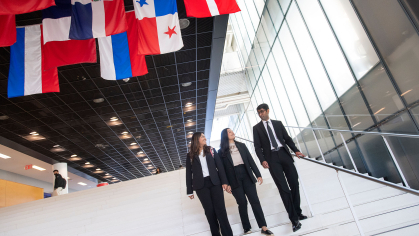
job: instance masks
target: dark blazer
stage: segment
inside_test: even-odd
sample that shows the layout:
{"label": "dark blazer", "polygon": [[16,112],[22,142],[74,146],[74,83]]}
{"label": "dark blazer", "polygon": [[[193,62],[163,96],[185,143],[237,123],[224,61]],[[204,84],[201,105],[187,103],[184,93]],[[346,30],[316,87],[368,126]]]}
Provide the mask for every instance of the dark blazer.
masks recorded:
{"label": "dark blazer", "polygon": [[[257,177],[261,177],[261,175],[248,149],[244,143],[239,142],[235,141],[235,144],[243,160],[246,169],[253,183],[256,183],[256,179],[253,174],[254,172],[256,176]],[[239,187],[239,185],[235,171],[234,166],[234,165],[230,152],[226,153],[226,155],[224,158],[221,148],[218,152],[218,153],[222,160],[225,168],[227,178],[230,185],[232,189]]]}
{"label": "dark blazer", "polygon": [[[268,134],[262,121],[253,127],[254,143],[255,150],[258,157],[261,163],[264,161],[271,162],[271,146]],[[278,139],[291,158],[292,158],[291,154],[287,146],[294,152],[299,152],[292,139],[288,134],[284,126],[281,121],[271,120],[276,135]]]}
{"label": "dark blazer", "polygon": [[[204,179],[201,164],[198,155],[195,155],[192,164],[188,154],[187,153],[186,164],[186,176],[187,194],[193,194],[193,190],[198,190],[204,188]],[[218,155],[218,153],[212,148],[214,154],[214,158],[210,153],[206,154],[206,159],[211,180],[214,185],[227,184],[228,186],[228,182],[222,161]]]}

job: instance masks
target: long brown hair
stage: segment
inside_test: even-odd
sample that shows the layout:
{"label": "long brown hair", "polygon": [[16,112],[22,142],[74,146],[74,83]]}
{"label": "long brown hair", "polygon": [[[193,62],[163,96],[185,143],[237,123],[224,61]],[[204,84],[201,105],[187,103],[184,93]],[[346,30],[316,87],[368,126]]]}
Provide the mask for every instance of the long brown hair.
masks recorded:
{"label": "long brown hair", "polygon": [[[193,159],[195,155],[199,155],[200,154],[199,151],[200,148],[199,139],[203,133],[204,132],[195,132],[192,137],[191,143],[189,151],[189,157],[191,161],[192,164],[193,160]],[[207,155],[205,154],[210,153],[210,147],[206,145],[203,146],[204,155]]]}

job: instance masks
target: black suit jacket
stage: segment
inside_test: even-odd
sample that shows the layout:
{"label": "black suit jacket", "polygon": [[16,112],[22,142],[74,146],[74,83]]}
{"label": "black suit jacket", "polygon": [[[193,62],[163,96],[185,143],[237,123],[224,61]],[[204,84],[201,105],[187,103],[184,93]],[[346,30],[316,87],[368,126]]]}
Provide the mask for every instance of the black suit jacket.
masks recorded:
{"label": "black suit jacket", "polygon": [[[202,168],[198,155],[195,155],[192,164],[188,154],[187,156],[186,163],[186,176],[187,194],[193,194],[193,190],[198,190],[204,188],[204,179],[203,175]],[[214,158],[210,153],[206,154],[206,159],[211,180],[214,185],[227,184],[228,186],[228,180],[227,180],[224,168],[222,161],[215,150],[216,149],[212,149],[214,154]]]}
{"label": "black suit jacket", "polygon": [[[268,134],[262,121],[253,127],[254,143],[255,150],[258,157],[261,163],[264,161],[271,162],[271,146]],[[271,121],[278,139],[289,155],[291,159],[292,158],[291,154],[287,146],[294,152],[299,152],[292,139],[288,134],[284,126],[281,121],[273,120],[269,120]]]}
{"label": "black suit jacket", "polygon": [[[256,179],[253,174],[254,173],[255,174],[257,178],[262,176],[261,175],[248,149],[245,144],[236,141],[235,144],[243,160],[246,169],[253,183],[256,183]],[[234,166],[234,165],[230,152],[226,153],[224,157],[221,148],[218,152],[223,162],[225,169],[227,178],[230,185],[232,189],[239,187],[239,185],[235,171]]]}

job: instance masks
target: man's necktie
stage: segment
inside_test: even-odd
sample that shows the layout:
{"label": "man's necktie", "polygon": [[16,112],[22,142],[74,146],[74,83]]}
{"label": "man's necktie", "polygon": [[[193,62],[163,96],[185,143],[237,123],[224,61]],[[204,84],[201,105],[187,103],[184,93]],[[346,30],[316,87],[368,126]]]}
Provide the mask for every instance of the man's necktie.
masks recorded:
{"label": "man's necktie", "polygon": [[278,149],[278,143],[276,141],[275,137],[269,124],[271,122],[267,121],[266,124],[267,124],[267,128],[268,132],[271,142],[271,143],[275,150]]}

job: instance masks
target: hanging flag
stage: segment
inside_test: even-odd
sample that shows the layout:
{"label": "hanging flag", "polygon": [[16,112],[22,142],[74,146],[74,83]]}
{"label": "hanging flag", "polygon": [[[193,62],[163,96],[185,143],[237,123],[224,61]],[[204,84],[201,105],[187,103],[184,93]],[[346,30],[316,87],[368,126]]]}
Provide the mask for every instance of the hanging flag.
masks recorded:
{"label": "hanging flag", "polygon": [[70,33],[69,38],[79,40],[103,37],[124,32],[127,30],[127,26],[125,16],[124,0],[72,0],[72,9]]}
{"label": "hanging flag", "polygon": [[177,51],[183,47],[183,43],[179,23],[176,0],[133,0],[136,17],[138,21],[139,43],[139,54],[147,55],[160,54]]}
{"label": "hanging flag", "polygon": [[102,78],[109,80],[117,80],[134,77],[135,76],[140,76],[148,73],[144,55],[138,55],[138,30],[134,11],[125,13],[129,27],[127,31],[122,33],[102,38],[98,38],[99,45],[101,74]]}
{"label": "hanging flag", "polygon": [[49,7],[55,5],[55,1],[53,0],[0,0],[0,15],[9,15],[22,14],[36,11],[48,8]]}
{"label": "hanging flag", "polygon": [[3,47],[10,46],[16,42],[16,32],[15,15],[0,15],[0,47]]}
{"label": "hanging flag", "polygon": [[10,64],[8,82],[8,96],[9,98],[29,95],[41,93],[55,92],[59,92],[58,73],[56,68],[50,70],[44,71],[43,68],[42,52],[41,47],[41,29],[40,25],[36,25],[32,26],[28,26],[23,28],[17,28],[17,42],[10,47]]}
{"label": "hanging flag", "polygon": [[188,17],[192,17],[201,18],[210,17],[219,15],[235,13],[240,11],[239,7],[235,0],[184,0],[185,7],[186,11]]}
{"label": "hanging flag", "polygon": [[56,0],[56,6],[52,6],[46,9],[42,10],[43,37],[44,44],[50,41],[65,41],[70,39],[69,36],[71,21],[71,17],[72,9],[71,0]]}

